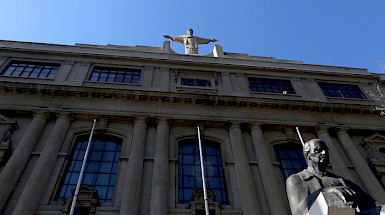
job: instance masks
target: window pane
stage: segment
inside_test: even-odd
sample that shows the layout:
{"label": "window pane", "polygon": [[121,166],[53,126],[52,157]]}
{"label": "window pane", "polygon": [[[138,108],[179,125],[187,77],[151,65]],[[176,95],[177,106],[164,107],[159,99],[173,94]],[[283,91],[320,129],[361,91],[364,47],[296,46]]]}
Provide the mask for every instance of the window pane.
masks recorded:
{"label": "window pane", "polygon": [[286,182],[287,177],[288,177],[292,174],[297,173],[301,171],[306,168],[306,163],[302,154],[302,150],[301,147],[293,144],[289,145],[290,144],[285,144],[276,147],[275,150],[276,155],[277,159],[280,163],[280,168],[284,179]]}
{"label": "window pane", "polygon": [[254,92],[266,92],[282,94],[295,94],[295,92],[290,82],[291,81],[285,80],[265,79],[256,78],[250,77],[249,79],[248,77],[249,85],[249,89]]}
{"label": "window pane", "polygon": [[89,80],[92,81],[108,82],[123,83],[139,83],[140,75],[141,74],[140,69],[123,69],[113,68],[95,67],[93,70]]}
{"label": "window pane", "polygon": [[319,83],[319,85],[326,96],[331,97],[339,97],[348,98],[365,99],[365,97],[358,87],[359,86],[349,85],[337,84],[323,83]]}
{"label": "window pane", "polygon": [[[181,204],[188,204],[192,197],[192,193],[202,189],[202,184],[199,151],[196,139],[190,139],[186,140],[179,141],[178,158],[178,184],[179,188],[178,195],[178,202]],[[226,187],[220,155],[220,151],[219,144],[208,140],[203,140],[203,155],[205,163],[205,167],[206,183],[209,189],[213,191],[218,195],[221,196],[219,201],[223,204],[228,204],[227,197],[221,198],[227,195]]]}
{"label": "window pane", "polygon": [[[93,142],[93,146],[90,150],[90,155],[87,164],[82,184],[86,184],[98,191],[100,201],[111,201],[112,198],[116,175],[118,168],[118,162],[114,162],[114,158],[119,159],[122,140],[109,136],[96,136]],[[73,159],[70,164],[68,171],[64,178],[62,186],[58,195],[57,200],[62,201],[66,198],[72,197],[67,188],[70,184],[76,186],[86,146],[88,141],[84,140],[85,141],[80,141],[76,144],[74,153],[72,157]],[[108,149],[108,151],[104,151],[104,149]]]}

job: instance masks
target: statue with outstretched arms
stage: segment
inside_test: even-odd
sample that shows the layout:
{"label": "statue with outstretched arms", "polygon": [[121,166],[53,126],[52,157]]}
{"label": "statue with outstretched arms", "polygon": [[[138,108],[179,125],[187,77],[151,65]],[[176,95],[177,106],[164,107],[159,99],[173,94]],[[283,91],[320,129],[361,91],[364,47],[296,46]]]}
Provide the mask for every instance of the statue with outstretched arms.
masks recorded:
{"label": "statue with outstretched arms", "polygon": [[175,42],[181,43],[184,45],[185,49],[185,54],[193,55],[197,55],[198,53],[198,45],[201,44],[207,44],[211,42],[215,42],[218,40],[214,39],[207,39],[195,36],[193,36],[193,30],[188,28],[187,35],[175,36],[164,35],[164,37],[170,39]]}

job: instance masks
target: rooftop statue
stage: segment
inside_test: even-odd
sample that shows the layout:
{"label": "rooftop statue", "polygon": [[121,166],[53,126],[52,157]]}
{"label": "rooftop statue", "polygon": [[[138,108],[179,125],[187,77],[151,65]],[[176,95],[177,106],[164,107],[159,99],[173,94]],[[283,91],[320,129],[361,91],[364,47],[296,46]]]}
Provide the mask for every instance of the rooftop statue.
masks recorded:
{"label": "rooftop statue", "polygon": [[[376,201],[372,198],[354,183],[341,177],[327,171],[326,168],[329,162],[329,158],[328,149],[324,141],[320,139],[312,139],[304,144],[303,151],[308,167],[301,172],[289,176],[286,182],[287,195],[289,200],[291,211],[293,215],[304,215],[308,213],[308,210],[320,192],[327,193],[333,198],[333,201],[342,201],[347,208],[357,208],[356,211],[362,211],[358,214],[368,214],[363,211],[373,211],[376,207]],[[379,214],[378,207],[377,208],[378,212],[372,214]]]}
{"label": "rooftop statue", "polygon": [[198,45],[201,44],[207,44],[211,42],[215,42],[218,40],[214,39],[207,39],[195,36],[193,36],[193,30],[188,28],[187,35],[175,36],[164,35],[164,37],[170,39],[175,42],[181,43],[184,45],[185,49],[185,54],[192,55],[197,55],[198,53]]}

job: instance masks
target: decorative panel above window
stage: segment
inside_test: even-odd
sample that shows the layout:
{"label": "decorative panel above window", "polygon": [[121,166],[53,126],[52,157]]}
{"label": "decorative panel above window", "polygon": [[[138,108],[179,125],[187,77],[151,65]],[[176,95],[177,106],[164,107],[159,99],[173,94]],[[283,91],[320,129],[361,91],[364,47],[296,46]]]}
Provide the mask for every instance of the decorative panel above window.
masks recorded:
{"label": "decorative panel above window", "polygon": [[134,69],[116,68],[98,67],[94,67],[91,76],[89,80],[91,81],[106,82],[122,83],[135,84],[139,84],[140,80],[141,70],[139,69]]}
{"label": "decorative panel above window", "polygon": [[181,85],[184,86],[202,87],[209,87],[213,86],[211,84],[211,80],[200,79],[192,78],[181,78]]}
{"label": "decorative panel above window", "polygon": [[325,96],[332,97],[349,98],[362,99],[366,99],[366,98],[357,86],[351,85],[337,84],[323,83],[319,83],[319,85],[325,95]]}
{"label": "decorative panel above window", "polygon": [[4,76],[19,77],[41,78],[53,79],[58,70],[60,66],[60,64],[45,63],[27,62],[17,61],[12,61],[0,75]]}
{"label": "decorative panel above window", "polygon": [[[188,204],[192,199],[193,192],[196,192],[202,189],[202,183],[199,152],[198,141],[197,139],[188,139],[179,142],[178,163],[178,200],[179,204]],[[227,192],[220,151],[219,144],[209,140],[203,140],[202,146],[205,169],[205,179],[207,188],[216,194],[216,201],[224,204],[228,204]]]}
{"label": "decorative panel above window", "polygon": [[295,94],[295,92],[290,82],[291,81],[286,80],[266,79],[257,78],[249,77],[248,79],[249,83],[249,87],[251,91],[256,92],[266,92],[270,93],[287,94]]}

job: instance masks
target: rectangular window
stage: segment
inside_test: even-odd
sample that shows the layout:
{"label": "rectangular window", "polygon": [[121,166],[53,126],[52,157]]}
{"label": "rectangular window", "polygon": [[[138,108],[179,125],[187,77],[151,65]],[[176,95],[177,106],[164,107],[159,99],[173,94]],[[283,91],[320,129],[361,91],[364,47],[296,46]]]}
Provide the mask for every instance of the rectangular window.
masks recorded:
{"label": "rectangular window", "polygon": [[60,64],[45,63],[25,62],[17,61],[12,61],[0,75],[4,76],[19,77],[41,78],[53,79],[58,70],[60,66]]}
{"label": "rectangular window", "polygon": [[362,99],[366,99],[365,97],[358,87],[358,86],[351,85],[335,84],[323,83],[319,83],[319,85],[325,95],[325,96],[332,97],[351,98]]}
{"label": "rectangular window", "polygon": [[181,84],[182,86],[186,86],[203,87],[211,87],[211,81],[209,80],[202,79],[186,78],[181,78]]}
{"label": "rectangular window", "polygon": [[98,67],[94,67],[91,76],[89,80],[92,81],[105,82],[124,83],[135,84],[139,84],[140,79],[141,71],[140,69],[132,69],[112,68]]}
{"label": "rectangular window", "polygon": [[295,92],[292,86],[291,85],[290,81],[284,80],[265,79],[249,77],[248,79],[249,83],[249,87],[251,91],[256,92],[267,92],[271,93],[288,94],[295,94]]}

